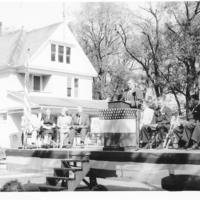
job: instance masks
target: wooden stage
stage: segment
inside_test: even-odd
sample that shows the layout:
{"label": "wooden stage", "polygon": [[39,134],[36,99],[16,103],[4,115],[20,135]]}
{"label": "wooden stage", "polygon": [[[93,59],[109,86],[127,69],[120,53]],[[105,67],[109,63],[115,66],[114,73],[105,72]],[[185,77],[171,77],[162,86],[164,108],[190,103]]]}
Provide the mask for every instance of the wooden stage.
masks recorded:
{"label": "wooden stage", "polygon": [[63,149],[6,149],[6,156],[34,157],[38,158],[59,159],[63,159],[71,157],[77,158],[85,156],[89,156],[89,160],[104,161],[127,162],[143,163],[166,164],[185,164],[200,165],[200,150],[186,150],[164,149],[144,149],[124,151],[104,151],[99,147],[87,147],[83,149],[79,148]]}
{"label": "wooden stage", "polygon": [[[65,149],[15,149],[7,149],[6,152],[7,159],[6,160],[8,169],[32,172],[32,171],[36,171],[43,173],[47,171],[51,173],[53,172],[53,168],[60,167],[60,160],[67,158],[79,158],[87,156],[90,160],[90,168],[97,178],[108,178],[120,180],[128,180],[129,182],[132,180],[140,184],[144,184],[148,187],[152,189],[158,190],[162,189],[161,183],[172,174],[177,175],[178,178],[181,177],[181,182],[180,180],[176,186],[183,182],[182,177],[189,177],[190,181],[192,176],[198,177],[198,186],[200,182],[200,150],[175,150],[171,149],[153,150],[145,150],[141,149],[137,150],[131,150],[123,152],[121,151],[102,151],[103,148],[95,147],[87,147],[83,149],[79,148]],[[174,183],[174,178],[171,182]]]}

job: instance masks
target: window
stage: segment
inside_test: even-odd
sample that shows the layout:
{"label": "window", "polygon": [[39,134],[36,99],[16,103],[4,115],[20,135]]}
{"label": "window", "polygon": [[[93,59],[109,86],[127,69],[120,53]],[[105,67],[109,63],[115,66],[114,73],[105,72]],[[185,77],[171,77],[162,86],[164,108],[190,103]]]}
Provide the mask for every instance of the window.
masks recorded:
{"label": "window", "polygon": [[66,63],[69,64],[70,63],[70,59],[71,49],[70,47],[66,47]]}
{"label": "window", "polygon": [[64,50],[64,46],[60,46],[59,44],[58,49],[58,61],[62,63],[63,63],[63,58]]}
{"label": "window", "polygon": [[55,61],[56,59],[56,45],[55,44],[51,44],[51,61]]}
{"label": "window", "polygon": [[41,84],[42,86],[42,77],[40,76],[33,76],[33,91],[41,91],[42,89]]}
{"label": "window", "polygon": [[71,95],[72,92],[71,81],[72,80],[71,77],[68,77],[67,80],[67,97],[71,97],[72,93]]}
{"label": "window", "polygon": [[71,88],[68,87],[67,90],[67,97],[71,97]]}
{"label": "window", "polygon": [[64,45],[52,44],[51,45],[51,61],[58,61],[59,63],[63,63],[70,64],[71,60],[71,48]]}
{"label": "window", "polygon": [[74,97],[78,97],[78,90],[79,84],[79,80],[80,79],[76,78],[74,80]]}

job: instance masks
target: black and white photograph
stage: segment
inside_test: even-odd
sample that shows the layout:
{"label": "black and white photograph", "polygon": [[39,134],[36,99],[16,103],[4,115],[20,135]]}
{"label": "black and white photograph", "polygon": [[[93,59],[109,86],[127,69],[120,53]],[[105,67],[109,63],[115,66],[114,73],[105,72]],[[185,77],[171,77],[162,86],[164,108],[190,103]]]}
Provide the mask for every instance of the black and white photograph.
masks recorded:
{"label": "black and white photograph", "polygon": [[0,193],[13,192],[38,192],[42,194],[61,194],[66,197],[66,193],[70,191],[85,193],[89,192],[132,191],[177,192],[200,191],[200,7],[200,1],[64,1],[28,1],[22,0],[4,1],[0,0]]}

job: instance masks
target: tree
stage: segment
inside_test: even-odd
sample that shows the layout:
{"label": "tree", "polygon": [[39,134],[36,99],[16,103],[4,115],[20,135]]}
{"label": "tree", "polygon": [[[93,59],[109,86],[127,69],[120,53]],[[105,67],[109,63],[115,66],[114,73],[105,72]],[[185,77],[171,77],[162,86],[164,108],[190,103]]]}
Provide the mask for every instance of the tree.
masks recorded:
{"label": "tree", "polygon": [[178,77],[179,84],[182,84],[183,88],[182,92],[185,96],[186,100],[186,114],[188,114],[188,107],[189,107],[188,103],[192,94],[197,92],[196,88],[200,87],[198,85],[197,65],[199,53],[200,41],[200,25],[199,21],[200,13],[200,2],[181,2],[177,3],[173,3],[167,4],[166,3],[165,8],[171,18],[173,15],[173,21],[166,23],[166,38],[168,45],[168,52],[172,60],[175,64],[172,65],[173,70],[177,71],[177,68],[181,68],[181,72]]}
{"label": "tree", "polygon": [[[162,37],[160,29],[160,14],[158,10],[152,8],[151,3],[148,9],[143,8],[152,18],[145,18],[137,17],[137,21],[130,25],[126,27],[122,24],[118,24],[117,29],[116,27],[117,32],[120,37],[126,51],[130,57],[141,65],[146,73],[147,77],[150,81],[153,86],[157,96],[158,97],[162,95],[163,87],[161,83],[161,79],[160,68],[162,61],[163,54],[162,45]],[[135,26],[139,27],[141,35],[139,38],[140,42],[136,44],[133,40],[138,36],[133,36],[133,32],[131,31],[131,27],[135,27]]]}
{"label": "tree", "polygon": [[[79,40],[82,46],[95,68],[98,74],[98,78],[94,78],[94,82],[93,93],[95,99],[104,99],[111,95],[112,99],[119,91],[121,87],[117,83],[121,84],[121,81],[125,78],[124,73],[117,74],[117,71],[122,71],[127,67],[121,65],[127,63],[125,56],[123,58],[123,52],[121,48],[121,42],[118,35],[115,30],[115,21],[120,20],[120,12],[121,6],[113,6],[113,3],[87,3],[83,5],[83,9],[80,15],[81,19],[76,27],[81,27],[77,31]],[[117,76],[119,81],[115,81]],[[119,67],[114,66],[121,66],[120,70]],[[107,78],[111,76],[111,79]]]}

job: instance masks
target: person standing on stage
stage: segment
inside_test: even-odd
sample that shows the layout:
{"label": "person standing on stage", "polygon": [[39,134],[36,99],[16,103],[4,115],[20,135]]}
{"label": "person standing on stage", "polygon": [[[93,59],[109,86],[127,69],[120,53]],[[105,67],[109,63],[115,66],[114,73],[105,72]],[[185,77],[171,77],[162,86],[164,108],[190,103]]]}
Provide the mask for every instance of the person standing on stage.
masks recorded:
{"label": "person standing on stage", "polygon": [[155,128],[154,117],[154,109],[150,108],[150,102],[146,101],[144,101],[143,104],[143,110],[141,115],[140,128],[140,133],[139,137],[140,141],[140,144],[142,148],[150,148],[150,141],[152,136],[152,132]]}
{"label": "person standing on stage", "polygon": [[41,130],[42,134],[42,141],[43,139],[42,143],[46,145],[50,145],[51,143],[52,137],[54,134],[54,129],[56,125],[56,121],[55,117],[51,114],[51,110],[47,108],[45,113],[42,117],[42,123],[41,127],[42,131]]}
{"label": "person standing on stage", "polygon": [[80,133],[80,138],[81,136],[80,142],[82,146],[84,145],[86,136],[89,130],[90,124],[89,116],[85,113],[83,113],[83,109],[82,107],[78,107],[78,111],[74,117],[73,120],[73,128],[71,132],[71,134],[72,136],[76,134]]}
{"label": "person standing on stage", "polygon": [[141,108],[142,103],[144,98],[143,92],[139,88],[138,86],[133,79],[129,79],[128,82],[128,90],[129,91],[125,92],[124,96],[124,100],[132,105],[130,106],[136,108]]}
{"label": "person standing on stage", "polygon": [[69,145],[64,145],[64,146],[68,147],[67,146],[71,147],[73,144],[73,140],[72,142],[73,137],[70,133],[72,128],[72,117],[70,116],[67,108],[63,108],[61,112],[61,116],[58,117],[57,124],[58,129],[59,127],[60,137],[60,143],[59,145],[61,149],[63,146],[63,141],[67,139],[68,140],[67,144]]}

